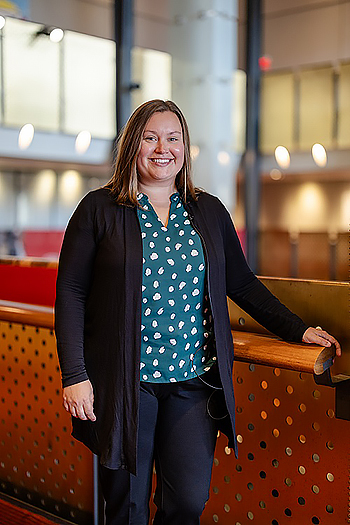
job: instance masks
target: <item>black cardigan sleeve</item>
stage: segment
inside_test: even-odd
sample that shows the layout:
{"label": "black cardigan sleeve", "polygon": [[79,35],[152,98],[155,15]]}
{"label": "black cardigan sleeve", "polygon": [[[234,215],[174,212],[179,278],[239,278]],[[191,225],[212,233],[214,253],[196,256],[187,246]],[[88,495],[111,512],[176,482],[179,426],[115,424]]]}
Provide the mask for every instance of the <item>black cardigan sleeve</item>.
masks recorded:
{"label": "black cardigan sleeve", "polygon": [[62,374],[62,383],[64,387],[81,382],[88,379],[84,359],[84,327],[85,305],[90,286],[94,260],[97,246],[94,224],[94,196],[92,191],[84,197],[75,210],[68,224],[65,234],[60,255],[56,288],[55,317],[55,329],[58,355]]}
{"label": "black cardigan sleeve", "polygon": [[293,313],[274,296],[259,280],[251,270],[247,263],[244,255],[234,226],[227,210],[224,207],[224,224],[226,267],[226,276],[227,294],[235,303],[269,331],[288,341],[293,341],[300,342],[305,331],[308,327],[297,315]]}

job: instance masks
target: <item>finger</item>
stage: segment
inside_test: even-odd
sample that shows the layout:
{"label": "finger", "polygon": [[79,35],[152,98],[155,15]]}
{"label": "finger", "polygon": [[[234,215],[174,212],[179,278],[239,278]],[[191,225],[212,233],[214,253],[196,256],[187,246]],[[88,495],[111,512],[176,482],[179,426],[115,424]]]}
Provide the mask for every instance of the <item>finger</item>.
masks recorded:
{"label": "finger", "polygon": [[69,406],[69,410],[72,416],[74,417],[78,417],[76,411],[75,407],[71,405]]}
{"label": "finger", "polygon": [[77,406],[76,409],[77,417],[82,420],[86,420],[87,418],[85,414],[85,412],[83,406]]}
{"label": "finger", "polygon": [[93,404],[91,403],[86,403],[84,406],[84,410],[87,417],[89,419],[92,421],[95,421],[96,419],[96,417],[93,410]]}

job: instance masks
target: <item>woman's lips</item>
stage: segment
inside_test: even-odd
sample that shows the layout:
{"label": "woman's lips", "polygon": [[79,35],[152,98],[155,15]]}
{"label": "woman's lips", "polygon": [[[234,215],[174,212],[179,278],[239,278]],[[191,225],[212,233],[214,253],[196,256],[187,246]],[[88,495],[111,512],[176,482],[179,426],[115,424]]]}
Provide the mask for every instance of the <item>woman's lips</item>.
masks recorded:
{"label": "woman's lips", "polygon": [[149,160],[154,164],[158,166],[167,166],[174,160],[172,159],[166,159],[150,158]]}

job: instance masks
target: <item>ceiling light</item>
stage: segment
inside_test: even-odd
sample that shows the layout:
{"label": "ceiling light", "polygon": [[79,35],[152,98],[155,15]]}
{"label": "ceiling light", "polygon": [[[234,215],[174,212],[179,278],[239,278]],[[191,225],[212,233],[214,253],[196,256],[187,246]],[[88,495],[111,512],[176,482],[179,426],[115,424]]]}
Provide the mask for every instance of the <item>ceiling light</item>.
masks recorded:
{"label": "ceiling light", "polygon": [[25,124],[21,129],[19,133],[18,141],[18,145],[21,150],[24,150],[28,148],[32,142],[32,141],[34,137],[34,126],[31,124]]}
{"label": "ceiling light", "polygon": [[315,143],[312,147],[311,152],[312,150],[312,155],[313,159],[317,166],[321,167],[325,167],[327,163],[327,154],[325,149],[324,146],[318,143]]}
{"label": "ceiling light", "polygon": [[63,30],[59,28],[54,28],[50,33],[50,38],[51,42],[58,43],[62,40],[64,36],[64,32]]}
{"label": "ceiling light", "polygon": [[290,165],[290,154],[287,148],[283,146],[277,146],[275,150],[275,158],[280,168],[284,169],[288,169]]}
{"label": "ceiling light", "polygon": [[83,130],[77,135],[75,143],[75,148],[77,153],[80,154],[84,154],[88,149],[90,145],[91,141],[91,134],[88,130]]}

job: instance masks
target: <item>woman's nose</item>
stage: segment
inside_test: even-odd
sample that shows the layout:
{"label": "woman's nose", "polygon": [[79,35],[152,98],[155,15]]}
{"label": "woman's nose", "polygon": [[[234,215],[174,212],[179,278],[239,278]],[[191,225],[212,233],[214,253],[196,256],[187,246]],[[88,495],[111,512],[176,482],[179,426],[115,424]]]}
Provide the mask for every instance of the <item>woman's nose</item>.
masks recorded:
{"label": "woman's nose", "polygon": [[159,138],[157,143],[156,146],[156,151],[160,153],[163,153],[167,151],[167,142],[164,140],[160,138]]}

